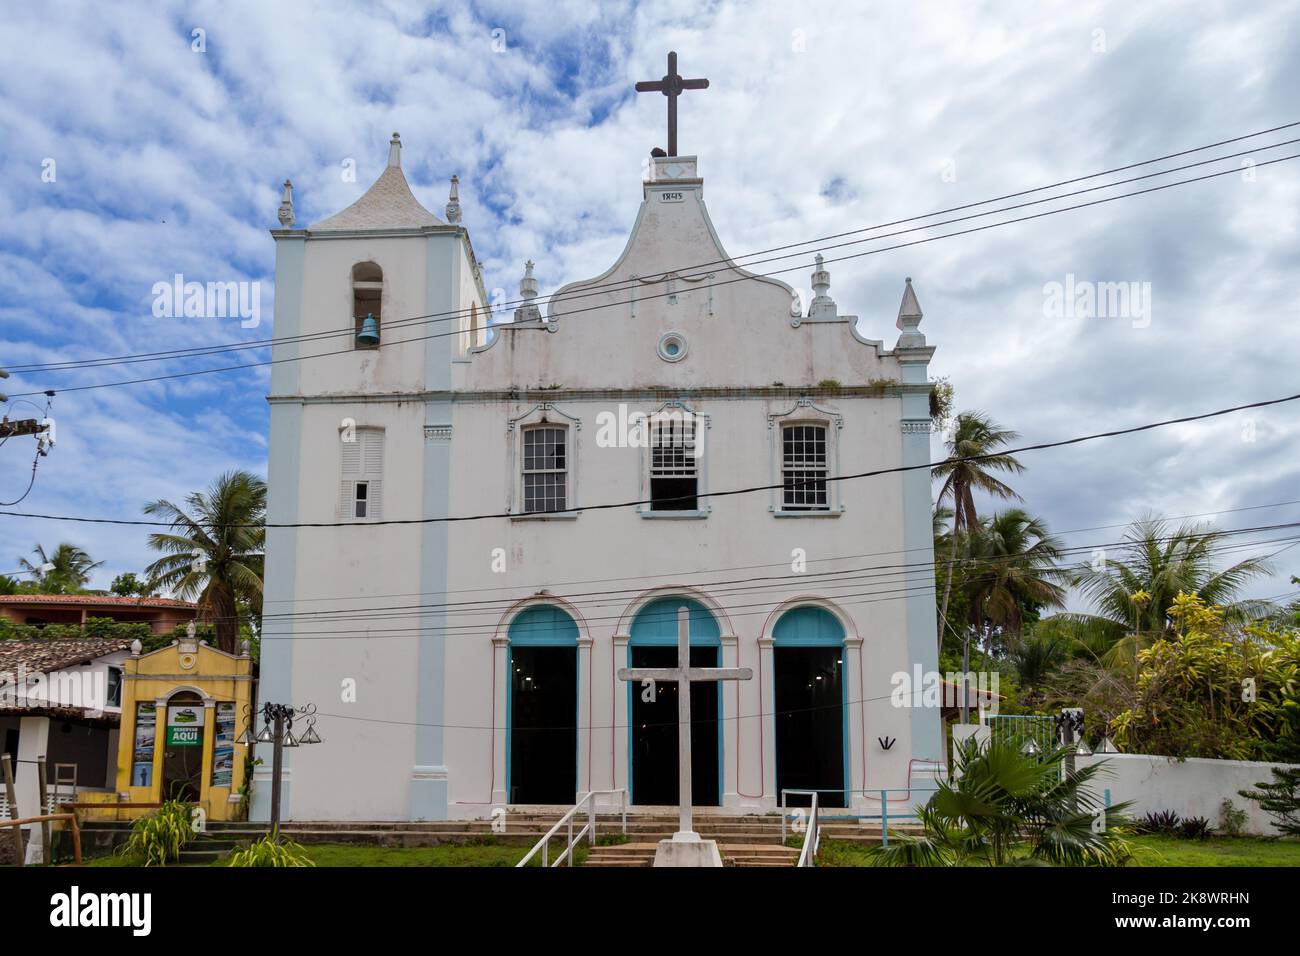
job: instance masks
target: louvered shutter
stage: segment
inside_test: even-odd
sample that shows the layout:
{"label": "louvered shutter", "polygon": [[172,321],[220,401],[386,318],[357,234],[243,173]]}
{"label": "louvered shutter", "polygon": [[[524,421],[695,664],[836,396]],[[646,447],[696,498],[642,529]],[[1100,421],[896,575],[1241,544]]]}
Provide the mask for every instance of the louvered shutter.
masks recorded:
{"label": "louvered shutter", "polygon": [[[352,521],[382,518],[382,496],[384,449],[384,433],[383,429],[363,428],[355,431],[355,441],[342,443],[338,515],[339,520]],[[366,519],[357,519],[355,510],[357,482],[365,482],[367,486]]]}
{"label": "louvered shutter", "polygon": [[379,520],[383,519],[383,499],[384,431],[380,429],[366,430],[362,451],[362,471],[364,479],[368,481],[368,500],[367,515],[369,519]]}

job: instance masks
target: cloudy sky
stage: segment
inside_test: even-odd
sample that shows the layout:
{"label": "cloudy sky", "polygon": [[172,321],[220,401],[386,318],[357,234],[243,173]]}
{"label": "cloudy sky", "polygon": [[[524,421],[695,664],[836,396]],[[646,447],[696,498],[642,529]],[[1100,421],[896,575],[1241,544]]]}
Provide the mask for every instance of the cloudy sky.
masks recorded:
{"label": "cloudy sky", "polygon": [[[543,291],[601,272],[620,252],[640,199],[641,158],[663,141],[663,98],[633,94],[634,81],[660,77],[666,50],[678,50],[684,75],[710,77],[711,89],[682,99],[681,152],[699,154],[712,218],[733,255],[882,223],[1080,176],[1300,120],[1300,29],[1290,3],[1042,3],[538,2],[273,4],[228,1],[190,4],[41,3],[9,9],[0,42],[0,365],[12,366],[269,338],[278,184],[291,177],[300,225],[342,209],[383,170],[390,131],[402,132],[404,168],[421,202],[440,214],[453,172],[487,285],[513,298],[524,258],[536,258]],[[981,409],[1036,443],[1297,392],[1300,161],[1246,169],[1199,184],[831,265],[834,296],[870,336],[890,340],[904,276],[913,276],[937,355],[931,371],[954,382],[958,407]],[[54,400],[59,446],[42,464],[23,511],[133,518],[154,497],[180,498],[230,467],[265,472],[268,374],[256,369],[59,394]],[[1296,405],[1022,457],[1029,471],[1016,482],[1029,508],[1061,532],[1123,522],[1150,510],[1182,516],[1300,499]],[[105,561],[95,585],[150,561],[144,530],[0,517],[0,573],[35,545],[74,541]],[[194,281],[260,281],[262,326],[244,329],[238,319],[155,318],[152,286],[179,273]],[[1070,276],[1077,282],[1130,282],[1150,291],[1150,312],[1131,316],[1051,316],[1045,288]],[[231,357],[15,375],[3,387],[10,394],[120,381],[232,363]],[[0,449],[0,502],[26,488],[33,443],[25,438]],[[1296,152],[1300,126],[1217,151],[1251,150],[1255,163]],[[1300,504],[1219,515],[1223,528],[1298,520]],[[1299,547],[1276,556],[1277,575],[1253,593],[1282,594],[1300,568]],[[1241,166],[1239,157],[1182,176]],[[1097,532],[1068,536],[1073,544],[1107,539]],[[12,418],[38,413],[16,401]],[[807,270],[785,278],[806,287]]]}

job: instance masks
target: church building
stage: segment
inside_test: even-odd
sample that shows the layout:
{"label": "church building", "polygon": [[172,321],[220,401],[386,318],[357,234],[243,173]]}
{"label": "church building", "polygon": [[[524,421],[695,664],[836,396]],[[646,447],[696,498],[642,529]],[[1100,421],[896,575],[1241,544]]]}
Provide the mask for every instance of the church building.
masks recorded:
{"label": "church building", "polygon": [[[619,679],[619,668],[676,666],[679,608],[688,609],[690,665],[751,669],[752,679],[691,684],[691,784],[694,806],[760,812],[778,808],[783,790],[819,790],[822,805],[870,809],[880,789],[928,785],[944,754],[938,707],[898,706],[895,675],[937,670],[930,480],[929,461],[931,355],[916,294],[901,276],[898,314],[844,315],[830,293],[830,272],[818,255],[808,305],[780,279],[741,268],[726,253],[704,202],[704,164],[694,155],[627,156],[626,188],[642,190],[641,204],[621,256],[593,277],[560,284],[539,248],[524,268],[516,307],[493,315],[452,176],[449,200],[439,217],[411,192],[395,132],[383,174],[348,208],[311,226],[298,227],[287,182],[276,242],[267,550],[260,699],[316,709],[320,746],[287,749],[281,815],[288,820],[435,820],[489,817],[496,808],[567,808],[588,791],[628,790],[633,809],[678,803],[678,687]],[[256,769],[252,819],[269,819],[270,759]],[[733,208],[746,200],[722,173],[715,201]],[[540,280],[559,286],[547,299],[538,295]]]}

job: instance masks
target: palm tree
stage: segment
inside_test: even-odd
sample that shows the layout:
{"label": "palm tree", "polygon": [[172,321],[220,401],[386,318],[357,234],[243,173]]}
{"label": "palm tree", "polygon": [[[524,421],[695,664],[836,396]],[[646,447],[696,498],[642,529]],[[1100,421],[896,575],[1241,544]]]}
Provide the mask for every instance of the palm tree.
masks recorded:
{"label": "palm tree", "polygon": [[940,616],[939,644],[941,648],[951,591],[956,557],[965,531],[968,535],[979,524],[973,493],[980,491],[1003,500],[1019,500],[1020,496],[1009,486],[993,476],[992,472],[1023,473],[1024,467],[1011,455],[997,453],[997,449],[1018,438],[1020,433],[1003,428],[986,415],[976,410],[956,415],[950,439],[946,442],[949,458],[932,469],[932,477],[943,480],[938,496],[939,506],[951,501],[954,515],[947,574]]}
{"label": "palm tree", "polygon": [[41,593],[62,594],[81,591],[89,580],[91,572],[104,563],[94,561],[84,550],[72,544],[64,542],[59,544],[51,554],[47,554],[42,545],[37,544],[32,552],[40,561],[33,563],[24,558],[18,559],[23,570],[34,575]]}
{"label": "palm tree", "polygon": [[966,594],[973,625],[977,627],[986,622],[1001,626],[1015,642],[1022,631],[1024,608],[1036,606],[1063,607],[1067,589],[1056,582],[1065,575],[1057,566],[1063,552],[1061,542],[1049,534],[1044,522],[1020,508],[1011,508],[982,521],[970,539],[974,568],[963,578],[962,587]]}
{"label": "palm tree", "polygon": [[920,834],[890,834],[889,845],[873,848],[873,864],[880,866],[1000,866],[1017,862],[1034,862],[1066,866],[1124,865],[1133,853],[1127,839],[1129,802],[1106,807],[1099,798],[1098,776],[1106,771],[1100,763],[1062,773],[1069,747],[1038,755],[1024,755],[1013,741],[995,737],[982,745],[973,737],[955,745],[954,759],[962,772],[951,781],[939,780],[932,799],[916,814],[925,831]]}
{"label": "palm tree", "polygon": [[163,499],[145,506],[144,514],[166,518],[171,523],[172,533],[154,533],[149,536],[150,546],[165,555],[146,568],[152,586],[165,588],[186,599],[197,600],[202,615],[213,622],[218,648],[235,654],[239,631],[239,604],[247,604],[255,614],[261,611],[265,534],[266,484],[261,478],[244,471],[231,471],[220,476],[206,493],[196,491],[186,498],[187,511]]}
{"label": "palm tree", "polygon": [[1236,600],[1244,585],[1271,570],[1266,560],[1252,556],[1220,570],[1214,556],[1226,541],[1224,533],[1204,525],[1184,523],[1171,533],[1169,522],[1150,515],[1130,524],[1117,551],[1075,570],[1071,583],[1094,604],[1095,614],[1057,615],[1065,629],[1073,629],[1092,649],[1104,649],[1103,661],[1114,666],[1132,666],[1139,646],[1150,638],[1173,633],[1167,612],[1180,592],[1199,596],[1204,602],[1225,607],[1227,621],[1246,622],[1265,610],[1259,602]]}

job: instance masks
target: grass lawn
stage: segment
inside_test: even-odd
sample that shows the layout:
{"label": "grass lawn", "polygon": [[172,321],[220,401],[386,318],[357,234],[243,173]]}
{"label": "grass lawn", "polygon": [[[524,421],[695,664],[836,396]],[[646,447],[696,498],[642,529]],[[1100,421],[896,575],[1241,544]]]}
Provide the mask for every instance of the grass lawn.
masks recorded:
{"label": "grass lawn", "polygon": [[1137,848],[1138,865],[1150,867],[1155,866],[1300,866],[1300,840],[1272,840],[1244,837],[1212,837],[1206,841],[1186,840],[1165,836],[1147,835],[1133,838],[1133,842]]}
{"label": "grass lawn", "polygon": [[[1202,841],[1152,835],[1131,837],[1137,854],[1136,866],[1149,867],[1300,866],[1300,841],[1218,837]],[[514,867],[528,847],[484,843],[414,848],[396,847],[378,847],[344,844],[308,844],[303,849],[318,867]],[[826,867],[859,867],[872,865],[867,847],[853,841],[822,840],[818,865]],[[86,860],[86,865],[96,867],[133,866],[137,863],[111,854]],[[578,862],[585,860],[588,848],[578,847]],[[539,854],[530,865],[541,865]],[[212,865],[223,866],[224,860]]]}
{"label": "grass lawn", "polygon": [[[1166,836],[1145,835],[1131,838],[1137,859],[1134,865],[1145,867],[1186,866],[1197,867],[1252,866],[1300,866],[1300,840],[1274,840],[1246,837],[1213,837],[1204,841],[1180,839]],[[818,866],[847,867],[872,865],[867,847],[848,841],[823,840]]]}

